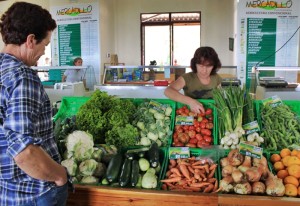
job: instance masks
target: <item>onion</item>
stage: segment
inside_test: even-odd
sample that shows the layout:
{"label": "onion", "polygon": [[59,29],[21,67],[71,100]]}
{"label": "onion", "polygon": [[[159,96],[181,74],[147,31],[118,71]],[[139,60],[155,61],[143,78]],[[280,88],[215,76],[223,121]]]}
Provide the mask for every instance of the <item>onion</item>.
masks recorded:
{"label": "onion", "polygon": [[252,185],[252,193],[255,194],[265,194],[266,187],[264,183],[260,182],[254,182]]}

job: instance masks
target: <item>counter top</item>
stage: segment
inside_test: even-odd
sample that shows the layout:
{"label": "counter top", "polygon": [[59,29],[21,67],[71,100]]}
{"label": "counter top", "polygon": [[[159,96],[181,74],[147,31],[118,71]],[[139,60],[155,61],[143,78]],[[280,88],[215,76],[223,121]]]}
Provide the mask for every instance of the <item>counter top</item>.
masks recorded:
{"label": "counter top", "polygon": [[90,206],[94,205],[117,206],[115,205],[122,206],[164,206],[168,205],[175,206],[187,206],[198,205],[213,206],[220,205],[224,206],[229,205],[258,206],[256,205],[269,206],[293,206],[300,205],[300,198],[282,197],[259,196],[247,195],[219,194],[210,194],[186,192],[176,192],[157,190],[135,189],[131,189],[115,188],[107,186],[93,186],[75,185],[75,193],[70,193],[68,198],[67,205],[78,206]]}

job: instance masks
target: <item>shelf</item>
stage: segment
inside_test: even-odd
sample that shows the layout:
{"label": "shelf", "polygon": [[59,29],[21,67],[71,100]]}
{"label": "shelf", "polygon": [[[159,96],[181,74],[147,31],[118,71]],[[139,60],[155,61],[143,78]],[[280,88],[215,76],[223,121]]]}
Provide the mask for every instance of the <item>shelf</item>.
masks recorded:
{"label": "shelf", "polygon": [[216,194],[193,193],[189,192],[174,192],[158,190],[134,189],[113,188],[108,186],[93,186],[75,185],[75,193],[69,193],[69,197],[67,203],[70,206],[95,206],[93,205],[120,206],[153,206],[157,205],[162,206],[166,205],[179,206],[185,206],[198,205],[213,206],[220,205],[224,206],[229,205],[258,206],[256,205],[271,206],[291,206],[300,205],[300,198],[282,197],[259,196],[247,195]]}

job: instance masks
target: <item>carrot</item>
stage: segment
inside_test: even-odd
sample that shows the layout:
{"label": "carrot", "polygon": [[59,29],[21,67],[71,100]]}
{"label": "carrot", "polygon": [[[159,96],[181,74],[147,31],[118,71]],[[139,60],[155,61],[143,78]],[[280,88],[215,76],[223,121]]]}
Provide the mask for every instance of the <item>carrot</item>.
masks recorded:
{"label": "carrot", "polygon": [[190,173],[194,174],[195,172],[193,168],[189,165],[187,167]]}
{"label": "carrot", "polygon": [[183,188],[187,188],[193,191],[194,192],[200,192],[201,188],[194,187],[188,186],[187,186]]}
{"label": "carrot", "polygon": [[213,192],[217,191],[218,187],[218,181],[215,181]]}
{"label": "carrot", "polygon": [[170,159],[170,164],[172,168],[176,166],[176,164],[177,164],[175,159]]}
{"label": "carrot", "polygon": [[187,178],[188,179],[190,179],[190,175],[186,165],[182,164],[180,164],[179,167],[180,172],[184,175],[183,176]]}
{"label": "carrot", "polygon": [[171,168],[170,171],[178,176],[182,176],[182,175],[179,170],[178,168]]}
{"label": "carrot", "polygon": [[216,168],[217,166],[217,164],[212,164],[209,168],[210,171]]}
{"label": "carrot", "polygon": [[195,179],[199,180],[201,177],[200,177],[199,173],[195,173],[194,175]]}
{"label": "carrot", "polygon": [[216,182],[216,178],[211,178],[207,180],[209,181],[207,182],[214,183]]}
{"label": "carrot", "polygon": [[214,189],[214,185],[209,183],[209,185],[205,188],[203,192],[205,193],[209,193],[210,192]]}
{"label": "carrot", "polygon": [[191,187],[195,187],[198,188],[206,186],[211,184],[212,183],[205,182],[202,182],[198,183],[194,183],[190,184]]}
{"label": "carrot", "polygon": [[161,180],[161,182],[170,183],[177,182],[181,180],[181,177],[174,177],[172,178]]}
{"label": "carrot", "polygon": [[188,188],[175,188],[171,190],[173,191],[186,192],[192,192],[194,191]]}
{"label": "carrot", "polygon": [[166,173],[166,177],[169,177],[171,175],[171,171],[169,169]]}
{"label": "carrot", "polygon": [[168,188],[169,187],[165,184],[162,184],[162,188],[161,186],[162,190],[167,190]]}
{"label": "carrot", "polygon": [[195,162],[191,165],[194,166],[199,165],[203,165],[203,160],[199,160]]}
{"label": "carrot", "polygon": [[215,166],[210,172],[208,175],[208,178],[212,178],[214,175],[216,168]]}

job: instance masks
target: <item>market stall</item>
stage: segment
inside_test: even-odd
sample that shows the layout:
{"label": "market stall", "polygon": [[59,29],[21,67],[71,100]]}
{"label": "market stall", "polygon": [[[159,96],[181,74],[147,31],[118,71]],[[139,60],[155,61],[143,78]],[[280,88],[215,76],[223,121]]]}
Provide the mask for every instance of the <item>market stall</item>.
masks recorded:
{"label": "market stall", "polygon": [[[186,106],[167,99],[148,99],[138,98],[117,100],[113,103],[107,102],[105,98],[112,100],[105,93],[99,91],[97,95],[105,95],[95,98],[99,101],[104,101],[108,105],[114,105],[114,110],[122,113],[122,117],[127,117],[133,112],[144,111],[139,115],[144,115],[147,110],[152,111],[147,115],[151,115],[162,120],[162,115],[154,115],[161,112],[171,119],[172,124],[166,127],[172,131],[172,136],[164,135],[159,138],[161,144],[159,161],[163,169],[157,170],[155,184],[148,186],[142,184],[137,188],[127,181],[126,176],[121,177],[124,172],[127,159],[131,158],[129,162],[145,157],[149,162],[147,167],[140,165],[138,175],[145,176],[145,171],[151,170],[152,164],[148,153],[158,138],[151,135],[149,142],[141,141],[148,149],[144,151],[141,144],[132,149],[122,149],[120,153],[123,157],[119,161],[115,161],[114,168],[117,170],[111,170],[111,161],[101,162],[101,166],[107,163],[107,171],[121,171],[120,175],[114,174],[114,180],[110,180],[112,172],[93,177],[98,163],[92,160],[93,166],[82,165],[87,159],[92,158],[96,160],[90,151],[96,151],[93,147],[93,143],[84,144],[90,146],[88,155],[84,150],[86,146],[76,146],[77,142],[72,144],[71,152],[67,152],[77,160],[72,162],[72,168],[70,173],[75,179],[75,193],[70,193],[67,205],[94,205],[106,203],[105,205],[156,205],[164,203],[166,205],[191,205],[195,204],[222,205],[295,205],[300,204],[298,188],[299,184],[298,169],[291,169],[294,164],[299,167],[298,150],[286,150],[290,145],[297,144],[297,138],[289,138],[288,143],[280,140],[274,145],[272,138],[266,133],[260,133],[259,138],[247,139],[259,146],[263,142],[259,139],[264,137],[265,145],[262,145],[266,151],[254,151],[255,147],[244,147],[250,150],[246,154],[234,149],[238,143],[221,134],[221,128],[229,130],[229,126],[240,128],[239,124],[225,125],[216,118],[212,118],[211,113],[216,117],[225,116],[226,112],[220,113],[214,108],[220,106],[218,100],[198,100],[206,107],[205,116],[194,116],[192,128],[179,122],[185,122],[184,118],[174,119],[178,115],[187,116],[191,114]],[[249,106],[246,110],[252,114],[246,116],[252,121],[255,116],[259,116],[257,126],[269,128],[265,120],[270,117],[275,122],[285,118],[284,123],[278,123],[272,125],[288,128],[285,132],[281,131],[286,136],[292,132],[298,133],[297,119],[293,119],[299,115],[299,101],[283,101],[279,99],[251,102],[250,95],[236,95],[243,98],[243,102],[235,101],[231,103],[233,109],[238,107],[234,103],[241,103]],[[97,113],[97,109],[104,106],[95,102],[87,104],[90,98],[73,98],[69,99],[67,97],[62,102],[62,107],[55,118],[55,122],[63,117],[76,115],[76,121],[86,122],[85,115],[93,122],[84,124],[85,131],[92,131],[86,126],[97,125],[98,120],[112,123],[112,119],[100,119],[89,116]],[[246,172],[242,182],[227,171],[223,172],[223,168],[223,158],[237,158],[227,160],[230,164],[234,162],[231,166],[246,166],[246,159],[253,158],[253,163],[248,162],[249,172]],[[181,187],[179,182],[170,181],[172,173],[176,173],[172,168],[179,168],[178,181],[185,181],[189,182],[192,178],[196,178],[196,168],[207,172],[200,178]],[[259,180],[266,188],[254,194],[254,189],[247,190],[254,182]],[[193,139],[197,133],[191,129],[205,122],[198,134],[206,135],[206,139]],[[101,138],[105,138],[108,144],[115,141],[114,132],[108,132],[106,136],[92,134]],[[120,103],[122,108],[130,108],[130,101],[136,105],[135,110],[130,109],[125,111],[116,109]],[[189,147],[190,156],[185,159],[185,150],[175,150],[179,147]],[[244,94],[244,90],[237,87],[231,90],[231,94]],[[232,176],[233,180],[228,187],[224,185],[223,179]],[[103,118],[119,115],[106,109],[107,114],[102,113]],[[198,156],[202,162],[202,157],[211,159],[205,163],[199,163],[193,162]],[[180,134],[179,129],[184,130],[189,128],[185,135],[176,140],[175,136]],[[141,121],[150,117],[135,115],[136,124]],[[241,122],[241,116],[229,117],[231,122]],[[126,136],[126,142],[115,142],[118,149],[120,145],[128,144],[130,137]],[[104,154],[111,154],[114,158],[116,150],[108,148]],[[181,164],[191,167],[188,174],[181,168]],[[145,128],[151,127],[144,122],[143,126],[138,124],[139,132]],[[295,176],[297,182],[283,179],[287,176]],[[167,105],[168,110],[159,110],[160,104]],[[73,118],[68,123],[64,128],[71,129]],[[278,175],[280,170],[285,170],[285,176]],[[279,159],[272,158],[274,154],[280,155]],[[235,187],[245,187],[244,183],[249,184],[243,190]],[[80,106],[86,104],[85,110],[80,110]],[[291,162],[285,162],[287,156],[291,158]],[[205,148],[206,144],[212,146],[210,150]],[[106,148],[103,144],[96,150]],[[255,126],[249,129],[257,132]],[[75,153],[78,149],[82,157]],[[263,179],[264,174],[268,174],[267,179]],[[124,138],[125,131],[119,136]],[[272,102],[274,109],[269,107]],[[178,165],[172,165],[175,160]],[[129,179],[132,184],[132,174]],[[274,181],[271,185],[267,181]],[[111,130],[111,125],[106,129]],[[209,167],[205,168],[207,162]],[[173,159],[172,155],[178,158]],[[63,134],[68,134],[65,130]],[[139,156],[141,151],[143,156]],[[234,156],[230,153],[234,151]],[[126,102],[127,106],[122,105]],[[278,110],[281,114],[276,113]]]}

